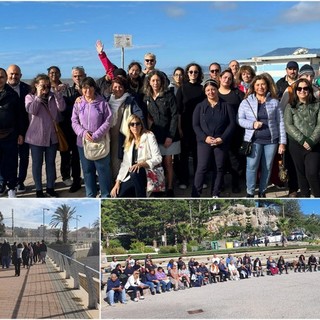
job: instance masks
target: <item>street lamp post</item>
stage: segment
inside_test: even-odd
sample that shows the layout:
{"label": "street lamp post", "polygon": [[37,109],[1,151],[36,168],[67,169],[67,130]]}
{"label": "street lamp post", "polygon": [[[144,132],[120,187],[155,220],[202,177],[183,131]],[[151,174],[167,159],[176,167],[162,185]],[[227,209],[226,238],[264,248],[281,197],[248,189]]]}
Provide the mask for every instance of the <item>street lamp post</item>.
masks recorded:
{"label": "street lamp post", "polygon": [[43,208],[43,240],[45,240],[45,211],[49,211],[51,209],[45,208]]}
{"label": "street lamp post", "polygon": [[78,242],[78,221],[79,221],[78,217],[83,217],[80,215],[76,215],[76,245]]}

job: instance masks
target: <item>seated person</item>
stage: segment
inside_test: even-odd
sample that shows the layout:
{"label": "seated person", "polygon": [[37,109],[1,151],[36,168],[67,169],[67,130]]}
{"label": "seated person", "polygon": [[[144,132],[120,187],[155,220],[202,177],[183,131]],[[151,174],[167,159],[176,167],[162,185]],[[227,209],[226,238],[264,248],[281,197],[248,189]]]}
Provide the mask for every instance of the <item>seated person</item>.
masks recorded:
{"label": "seated person", "polygon": [[113,274],[113,273],[116,274],[122,285],[123,287],[127,281],[128,277],[128,276],[124,271],[120,263],[119,262],[116,266],[116,268],[110,272]]}
{"label": "seated person", "polygon": [[188,288],[191,286],[190,273],[190,272],[187,268],[185,264],[183,264],[181,269],[178,270],[178,273],[181,280]]}
{"label": "seated person", "polygon": [[134,266],[135,262],[135,260],[131,257],[133,256],[129,255],[128,256],[125,261],[127,267],[128,263],[129,264],[132,266]]}
{"label": "seated person", "polygon": [[127,264],[125,268],[124,273],[129,277],[134,273],[135,269],[131,264]]}
{"label": "seated person", "polygon": [[216,254],[213,254],[212,261],[213,264],[216,260],[218,263],[219,265],[220,260],[219,256],[218,258]]}
{"label": "seated person", "polygon": [[167,267],[168,273],[169,271],[172,267],[174,264],[174,259],[170,259],[167,265]]}
{"label": "seated person", "polygon": [[132,298],[133,301],[138,302],[139,300],[137,296],[138,290],[140,294],[140,300],[142,300],[144,299],[144,295],[143,290],[149,288],[148,286],[140,281],[140,272],[137,270],[133,272],[133,273],[128,279],[125,285],[125,289],[128,291],[131,290],[133,291]]}
{"label": "seated person", "polygon": [[261,261],[258,256],[254,261],[253,265],[253,269],[256,273],[257,277],[262,276],[264,276],[263,271],[263,269]]}
{"label": "seated person", "polygon": [[125,289],[121,285],[120,281],[115,273],[112,273],[109,280],[108,279],[107,284],[106,297],[110,306],[115,306],[115,302],[116,302],[120,301],[121,303],[126,304],[126,293]]}
{"label": "seated person", "polygon": [[233,261],[235,266],[236,264],[236,262],[234,257],[230,254],[229,253],[226,259],[226,265],[229,266],[230,262]]}
{"label": "seated person", "polygon": [[288,266],[283,257],[284,256],[280,256],[280,257],[277,264],[280,274],[282,274],[285,269],[286,273],[287,275],[288,273]]}
{"label": "seated person", "polygon": [[148,272],[146,272],[146,279],[145,284],[149,286],[150,288],[151,294],[154,295],[155,293],[155,289],[156,287],[156,292],[157,294],[161,294],[160,287],[161,285],[160,280],[158,280],[155,273],[155,269],[150,269],[150,271]]}
{"label": "seated person", "polygon": [[240,277],[239,272],[236,267],[234,263],[234,260],[230,260],[228,267],[228,270],[230,274],[230,280],[236,280],[236,281],[240,280]]}
{"label": "seated person", "polygon": [[306,266],[306,262],[305,257],[302,253],[299,257],[298,262],[298,270],[300,273],[302,268],[303,268],[303,272],[305,272]]}
{"label": "seated person", "polygon": [[152,259],[150,258],[151,259],[147,260],[145,266],[146,272],[150,272],[151,270],[155,270],[157,267],[157,265],[153,263]]}
{"label": "seated person", "polygon": [[125,197],[133,188],[136,197],[143,198],[147,197],[147,176],[146,169],[152,169],[162,163],[162,158],[158,144],[155,136],[152,132],[145,129],[142,119],[136,115],[132,114],[128,117],[127,124],[127,129],[126,138],[124,144],[124,153],[123,158],[118,175],[117,174],[116,182],[110,193],[111,197]]}
{"label": "seated person", "polygon": [[202,277],[203,281],[202,279],[202,284],[205,285],[209,283],[209,271],[204,262],[201,262],[197,269],[198,272],[201,272]]}
{"label": "seated person", "polygon": [[182,266],[186,266],[185,262],[184,262],[182,257],[179,257],[177,263],[178,270],[181,270],[182,268]]}
{"label": "seated person", "polygon": [[162,288],[162,292],[171,291],[171,288],[172,284],[170,280],[164,271],[162,267],[159,266],[157,269],[156,273],[156,277],[160,282]]}
{"label": "seated person", "polygon": [[223,259],[221,259],[219,265],[219,269],[222,276],[221,280],[223,281],[227,281],[228,278],[230,281],[230,273],[225,263],[225,260]]}
{"label": "seated person", "polygon": [[177,266],[175,263],[169,271],[169,277],[170,281],[174,287],[174,291],[180,290],[179,289],[179,287],[184,287],[183,282],[182,284],[178,271]]}
{"label": "seated person", "polygon": [[[193,280],[197,281],[200,286],[204,285],[203,284],[204,277],[202,273],[201,269],[199,269],[200,265],[196,260],[194,263],[193,270],[194,268],[193,276],[191,276],[191,280],[193,281]],[[193,285],[198,285],[194,283],[193,283]]]}
{"label": "seated person", "polygon": [[110,264],[110,269],[111,271],[115,269],[118,263],[117,259],[114,255],[112,258],[112,260]]}
{"label": "seated person", "polygon": [[314,266],[314,271],[317,271],[317,265],[318,265],[316,257],[312,254],[309,258],[308,261],[309,271],[312,272],[312,266]]}
{"label": "seated person", "polygon": [[211,284],[212,282],[216,283],[217,282],[216,279],[218,278],[220,282],[221,278],[221,274],[219,268],[218,263],[216,260],[215,262],[211,264],[210,269],[210,274]]}
{"label": "seated person", "polygon": [[267,268],[270,272],[273,277],[274,275],[279,273],[279,270],[275,261],[270,255],[269,258],[267,260]]}
{"label": "seated person", "polygon": [[249,255],[249,254],[246,253],[242,260],[243,265],[245,266],[248,272],[248,277],[251,277],[252,269],[252,264],[251,259]]}

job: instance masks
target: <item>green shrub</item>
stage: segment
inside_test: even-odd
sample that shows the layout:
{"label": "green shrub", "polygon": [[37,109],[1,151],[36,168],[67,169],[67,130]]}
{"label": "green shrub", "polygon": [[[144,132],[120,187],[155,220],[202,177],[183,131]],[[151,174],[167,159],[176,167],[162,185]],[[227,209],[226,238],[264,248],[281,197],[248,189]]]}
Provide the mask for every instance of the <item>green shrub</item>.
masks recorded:
{"label": "green shrub", "polygon": [[111,255],[124,254],[128,253],[127,252],[124,248],[120,246],[121,247],[110,247],[106,250],[106,254]]}
{"label": "green shrub", "polygon": [[158,248],[160,249],[159,253],[161,254],[174,253],[178,253],[177,247],[173,246],[162,246]]}

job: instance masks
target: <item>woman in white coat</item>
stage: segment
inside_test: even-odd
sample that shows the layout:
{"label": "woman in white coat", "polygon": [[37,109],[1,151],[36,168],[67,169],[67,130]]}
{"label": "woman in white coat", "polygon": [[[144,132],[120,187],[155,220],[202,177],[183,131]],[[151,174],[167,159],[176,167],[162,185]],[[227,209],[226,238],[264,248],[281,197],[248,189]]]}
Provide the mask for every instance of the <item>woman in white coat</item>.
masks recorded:
{"label": "woman in white coat", "polygon": [[128,117],[128,127],[124,144],[124,155],[116,181],[116,182],[111,192],[111,197],[122,197],[127,196],[130,191],[134,189],[135,197],[146,197],[146,188],[147,184],[146,169],[152,169],[163,161],[158,144],[154,135],[151,131],[147,131],[144,127],[143,122],[139,116],[133,114]]}

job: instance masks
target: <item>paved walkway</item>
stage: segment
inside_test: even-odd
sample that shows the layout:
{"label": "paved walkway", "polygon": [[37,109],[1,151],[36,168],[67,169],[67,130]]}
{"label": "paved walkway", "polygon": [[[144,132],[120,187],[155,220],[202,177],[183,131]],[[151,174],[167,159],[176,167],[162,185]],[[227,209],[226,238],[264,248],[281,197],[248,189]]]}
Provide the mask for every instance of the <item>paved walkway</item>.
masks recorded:
{"label": "paved walkway", "polygon": [[[63,184],[62,179],[60,172],[60,166],[61,160],[59,151],[57,152],[56,163],[56,171],[57,175],[56,184],[56,190],[61,198],[81,198],[85,197],[85,189],[83,184],[81,189],[75,193],[68,193],[69,187],[67,187]],[[245,183],[246,182],[242,181],[241,186],[241,193],[236,194],[231,192],[231,175],[226,173],[225,178],[225,190],[222,192],[221,197],[230,198],[244,198],[246,195]],[[30,160],[27,178],[25,184],[27,188],[27,192],[22,194],[18,194],[18,198],[35,198],[35,189],[34,182],[32,176],[32,168],[31,170],[32,160],[30,155]],[[266,193],[267,198],[282,198],[286,197],[288,193],[288,189],[278,189],[274,186],[270,185]],[[174,192],[176,198],[187,198],[191,197],[191,186],[185,190],[180,190],[177,185],[175,185]],[[202,198],[211,198],[210,193],[210,182],[208,188],[203,190]],[[46,180],[45,175],[45,168],[43,165],[43,183],[45,184]],[[211,173],[208,173],[207,180],[210,181],[211,177]],[[190,182],[192,181],[193,177],[191,177]],[[45,185],[44,190],[45,192]]]}
{"label": "paved walkway", "polygon": [[137,302],[130,301],[125,305],[118,303],[115,307],[111,307],[103,300],[102,307],[102,319],[225,319],[312,319],[319,318],[319,300],[317,284],[320,280],[320,272],[295,273],[289,270],[289,274],[272,276],[256,277],[238,281],[229,281],[221,283],[211,284],[201,287],[169,292],[153,296],[148,293],[145,300]]}
{"label": "paved walkway", "polygon": [[9,269],[0,269],[0,318],[5,319],[19,319],[60,318],[64,319],[68,318],[75,319],[90,319],[89,315],[85,310],[81,300],[65,284],[59,273],[49,258],[46,264],[37,263],[28,269],[21,267],[21,273],[20,277],[14,277],[15,272],[13,264]]}

